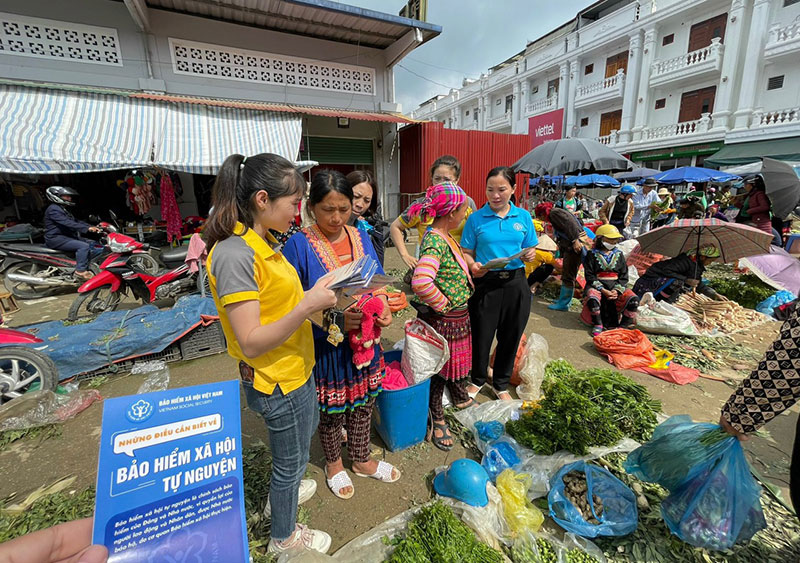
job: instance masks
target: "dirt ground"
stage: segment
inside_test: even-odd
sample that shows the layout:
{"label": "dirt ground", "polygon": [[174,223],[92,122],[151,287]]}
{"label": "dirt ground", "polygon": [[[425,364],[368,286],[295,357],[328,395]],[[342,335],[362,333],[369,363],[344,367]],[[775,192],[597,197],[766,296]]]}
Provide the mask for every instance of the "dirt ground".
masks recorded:
{"label": "dirt ground", "polygon": [[[318,492],[305,506],[310,510],[311,525],[325,530],[333,536],[333,550],[392,516],[429,499],[431,495],[428,476],[434,468],[470,454],[459,444],[447,454],[426,443],[401,452],[392,453],[385,449],[381,439],[373,432],[372,443],[374,456],[395,464],[404,475],[398,483],[389,484],[353,477],[356,495],[347,501],[337,499],[325,486],[322,451],[316,437],[312,444],[310,472],[319,485]],[[15,494],[23,497],[34,489],[70,475],[77,476],[74,487],[78,489],[95,484],[102,403],[96,403],[75,418],[64,423],[62,435],[48,440],[23,439],[0,451],[0,499]],[[579,368],[600,367],[609,365],[595,352],[589,333],[573,312],[550,312],[542,299],[534,299],[526,331],[541,334],[549,342],[551,358],[563,357]],[[732,391],[734,384],[703,379],[682,387],[636,372],[625,372],[634,380],[646,386],[654,397],[662,402],[665,414],[690,414],[694,420],[717,421],[721,407]],[[782,488],[784,498],[788,500],[789,464],[798,411],[796,406],[772,422],[763,434],[747,442],[745,446],[753,466],[767,479]],[[231,379],[237,377],[236,362],[225,353],[197,360],[170,364],[171,388]],[[11,327],[39,321],[64,318],[74,295],[64,295],[35,302],[23,302],[21,311],[6,319]],[[762,352],[774,338],[779,324],[771,322],[737,338],[744,344]],[[98,388],[104,397],[115,397],[136,392],[141,381],[130,375],[110,379]],[[262,420],[247,409],[242,396],[244,444],[257,440],[267,441],[267,433]],[[402,336],[402,322],[412,316],[408,314],[384,332],[384,347],[388,349]],[[402,265],[394,249],[387,249],[387,270],[400,269]],[[727,369],[711,375],[738,380],[750,372]],[[490,400],[488,396],[479,396],[480,401]]]}

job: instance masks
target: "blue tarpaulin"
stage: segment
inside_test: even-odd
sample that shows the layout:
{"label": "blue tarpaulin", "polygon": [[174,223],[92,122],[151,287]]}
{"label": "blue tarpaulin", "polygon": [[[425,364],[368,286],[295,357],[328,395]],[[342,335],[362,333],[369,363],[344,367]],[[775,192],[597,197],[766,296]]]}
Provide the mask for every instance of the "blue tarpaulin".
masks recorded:
{"label": "blue tarpaulin", "polygon": [[59,379],[64,380],[79,374],[92,371],[121,360],[160,352],[191,330],[203,322],[203,318],[213,317],[218,315],[212,298],[195,295],[181,297],[171,309],[159,310],[155,305],[147,305],[131,310],[123,310],[103,313],[90,323],[65,326],[61,320],[27,326],[19,329],[33,334],[45,342],[30,345],[47,354],[59,368]]}

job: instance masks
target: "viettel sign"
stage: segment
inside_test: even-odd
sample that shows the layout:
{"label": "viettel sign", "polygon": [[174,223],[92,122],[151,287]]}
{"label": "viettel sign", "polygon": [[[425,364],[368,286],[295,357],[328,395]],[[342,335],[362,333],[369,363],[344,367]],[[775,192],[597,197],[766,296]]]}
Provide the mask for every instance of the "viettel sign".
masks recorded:
{"label": "viettel sign", "polygon": [[531,143],[531,148],[535,148],[547,141],[559,139],[563,138],[563,130],[564,108],[560,109],[535,116],[529,118],[529,136]]}

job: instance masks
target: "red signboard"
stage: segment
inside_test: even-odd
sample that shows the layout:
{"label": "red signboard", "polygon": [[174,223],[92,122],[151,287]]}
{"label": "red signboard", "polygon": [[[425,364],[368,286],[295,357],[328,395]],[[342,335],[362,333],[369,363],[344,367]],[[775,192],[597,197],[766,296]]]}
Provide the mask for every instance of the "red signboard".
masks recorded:
{"label": "red signboard", "polygon": [[564,110],[563,108],[529,118],[529,127],[530,149],[534,148],[542,144],[547,141],[559,139],[563,138],[563,130]]}

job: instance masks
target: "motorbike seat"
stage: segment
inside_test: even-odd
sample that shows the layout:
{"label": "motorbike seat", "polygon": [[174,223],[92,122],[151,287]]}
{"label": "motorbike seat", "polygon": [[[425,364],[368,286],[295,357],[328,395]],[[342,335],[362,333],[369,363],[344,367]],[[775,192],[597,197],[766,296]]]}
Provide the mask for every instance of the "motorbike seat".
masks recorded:
{"label": "motorbike seat", "polygon": [[24,243],[14,243],[12,244],[0,244],[0,248],[6,249],[10,251],[25,252],[33,252],[49,254],[64,254],[64,252],[50,248],[44,245]]}
{"label": "motorbike seat", "polygon": [[188,251],[188,247],[178,247],[178,248],[165,251],[161,253],[161,259],[166,265],[173,264],[178,264],[184,262]]}

